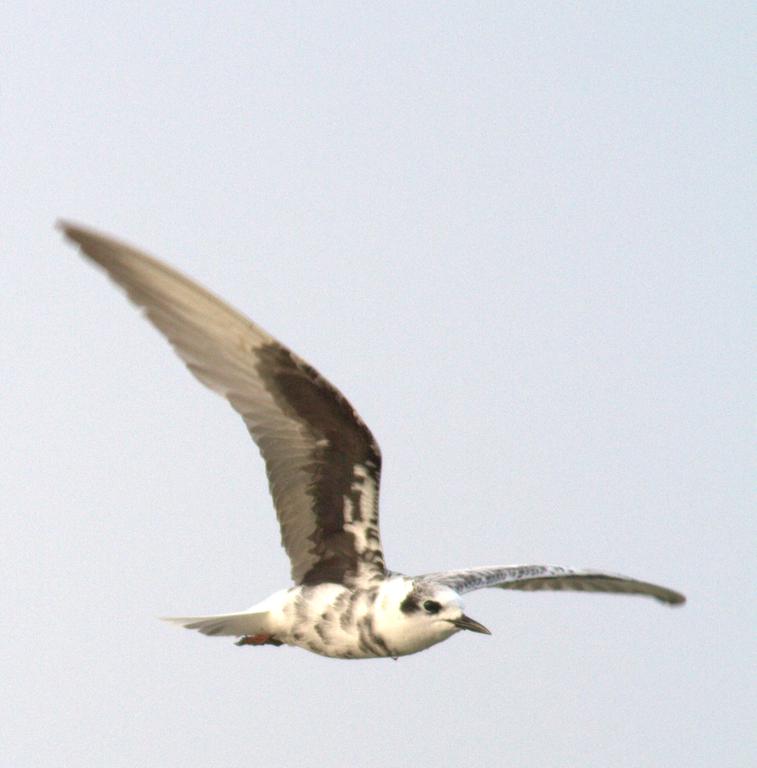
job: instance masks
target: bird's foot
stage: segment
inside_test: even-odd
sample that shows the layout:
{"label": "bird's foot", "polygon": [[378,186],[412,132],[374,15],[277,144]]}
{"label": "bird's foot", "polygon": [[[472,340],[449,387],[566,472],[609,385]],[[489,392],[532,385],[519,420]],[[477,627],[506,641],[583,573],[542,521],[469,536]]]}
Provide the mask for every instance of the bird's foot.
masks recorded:
{"label": "bird's foot", "polygon": [[235,643],[237,646],[252,645],[258,646],[259,645],[268,645],[281,646],[283,643],[275,639],[272,635],[264,634],[258,634],[254,635],[247,635],[242,637]]}

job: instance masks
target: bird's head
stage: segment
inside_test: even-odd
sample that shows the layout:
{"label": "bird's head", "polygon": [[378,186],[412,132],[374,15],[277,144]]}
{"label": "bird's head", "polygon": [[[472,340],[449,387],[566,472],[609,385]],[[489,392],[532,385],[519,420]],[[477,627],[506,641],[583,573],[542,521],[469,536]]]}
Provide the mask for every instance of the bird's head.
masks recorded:
{"label": "bird's head", "polygon": [[392,612],[394,620],[384,630],[389,636],[391,646],[399,649],[401,653],[412,653],[426,648],[448,638],[453,634],[464,629],[486,634],[491,634],[488,629],[478,622],[465,615],[460,596],[448,587],[430,582],[404,580],[403,589],[395,591]]}

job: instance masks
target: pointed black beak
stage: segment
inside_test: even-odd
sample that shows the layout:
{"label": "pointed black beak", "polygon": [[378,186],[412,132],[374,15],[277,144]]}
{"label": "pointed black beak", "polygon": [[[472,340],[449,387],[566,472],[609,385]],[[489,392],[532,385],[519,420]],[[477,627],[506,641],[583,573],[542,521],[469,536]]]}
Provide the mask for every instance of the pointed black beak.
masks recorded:
{"label": "pointed black beak", "polygon": [[452,624],[460,629],[470,630],[471,631],[491,635],[491,632],[483,625],[464,614],[459,619],[451,620]]}

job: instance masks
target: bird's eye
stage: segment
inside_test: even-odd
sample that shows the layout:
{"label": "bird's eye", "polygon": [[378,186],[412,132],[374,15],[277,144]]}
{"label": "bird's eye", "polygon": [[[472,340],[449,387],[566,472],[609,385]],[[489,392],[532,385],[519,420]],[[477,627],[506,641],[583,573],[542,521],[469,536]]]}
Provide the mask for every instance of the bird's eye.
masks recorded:
{"label": "bird's eye", "polygon": [[439,602],[429,600],[424,602],[423,607],[428,613],[432,614],[436,614],[441,610],[441,606]]}

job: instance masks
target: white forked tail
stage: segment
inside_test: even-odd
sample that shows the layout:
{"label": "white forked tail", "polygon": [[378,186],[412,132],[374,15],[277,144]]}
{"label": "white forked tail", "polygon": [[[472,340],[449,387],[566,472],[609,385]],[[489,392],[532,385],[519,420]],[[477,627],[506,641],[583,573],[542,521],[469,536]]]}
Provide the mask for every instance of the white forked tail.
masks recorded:
{"label": "white forked tail", "polygon": [[245,612],[224,614],[212,616],[182,617],[162,617],[162,620],[190,629],[196,630],[206,635],[215,636],[243,636],[265,634],[269,632],[268,611],[264,612]]}

